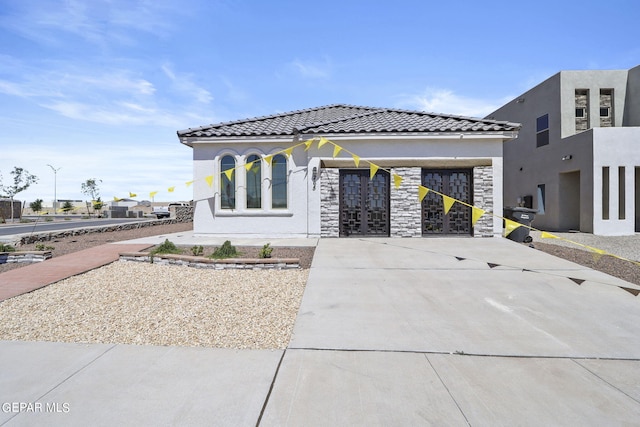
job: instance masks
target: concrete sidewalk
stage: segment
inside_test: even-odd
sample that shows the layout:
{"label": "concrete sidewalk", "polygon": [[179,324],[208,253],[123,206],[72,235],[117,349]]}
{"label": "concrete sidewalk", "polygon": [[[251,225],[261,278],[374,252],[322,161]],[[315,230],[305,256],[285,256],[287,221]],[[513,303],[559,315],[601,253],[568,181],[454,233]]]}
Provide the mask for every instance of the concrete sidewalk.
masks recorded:
{"label": "concrete sidewalk", "polygon": [[0,342],[0,425],[261,425],[265,426],[354,425],[635,425],[640,417],[640,298],[625,290],[640,287],[504,239],[322,239],[319,243],[289,348],[278,351],[83,344]]}

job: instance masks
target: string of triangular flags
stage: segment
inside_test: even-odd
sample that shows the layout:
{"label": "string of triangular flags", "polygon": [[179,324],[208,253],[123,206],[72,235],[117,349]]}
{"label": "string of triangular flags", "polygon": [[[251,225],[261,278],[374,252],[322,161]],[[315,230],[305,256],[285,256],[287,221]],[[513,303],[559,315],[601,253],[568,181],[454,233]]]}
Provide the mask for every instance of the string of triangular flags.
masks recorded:
{"label": "string of triangular flags", "polygon": [[[445,216],[457,202],[472,209],[472,226],[476,224],[478,220],[487,214],[504,221],[505,227],[505,238],[513,232],[522,226],[532,231],[540,232],[542,238],[557,239],[583,248],[589,251],[598,259],[605,255],[633,263],[640,267],[640,262],[628,259],[603,250],[576,242],[510,219],[457,199],[422,185],[418,185],[418,200],[421,204],[427,194],[432,193],[442,197]],[[228,180],[232,179],[234,173],[239,169],[244,168],[248,171],[252,169],[255,164],[263,160],[270,165],[274,157],[281,154],[290,157],[295,149],[304,146],[304,151],[310,150],[316,140],[318,150],[328,144],[333,146],[332,157],[336,158],[343,152],[350,155],[357,169],[361,164],[368,165],[370,172],[370,179],[374,178],[378,171],[385,171],[391,176],[396,189],[402,185],[403,177],[389,169],[381,166],[369,160],[363,159],[358,155],[328,139],[322,136],[311,138],[303,142],[298,143],[287,148],[270,154],[250,162],[223,170],[219,173],[226,176]],[[209,187],[213,187],[214,175],[209,175],[202,178],[192,180],[185,183],[187,187],[198,181],[205,181]],[[166,190],[170,193],[174,192],[176,187],[172,186]],[[158,190],[149,193],[151,198],[158,194]],[[136,193],[130,192],[129,197],[137,197]],[[121,201],[121,198],[114,197],[114,201]]]}
{"label": "string of triangular flags", "polygon": [[[585,282],[596,283],[602,285],[616,287],[629,293],[637,297],[640,293],[640,289],[632,288],[592,279],[583,279],[569,276],[560,272],[545,270],[528,269],[520,266],[516,266],[492,262],[488,262],[483,259],[480,259],[467,256],[461,256],[444,253],[440,251],[432,251],[421,248],[419,249],[415,247],[403,246],[401,244],[383,243],[386,245],[391,245],[405,249],[419,251],[447,257],[452,257],[459,261],[474,261],[482,264],[486,264],[491,270],[500,267],[525,272],[541,274],[554,277],[565,278],[573,282],[574,284],[581,285]],[[368,239],[364,239],[362,240],[374,244],[376,243]]]}

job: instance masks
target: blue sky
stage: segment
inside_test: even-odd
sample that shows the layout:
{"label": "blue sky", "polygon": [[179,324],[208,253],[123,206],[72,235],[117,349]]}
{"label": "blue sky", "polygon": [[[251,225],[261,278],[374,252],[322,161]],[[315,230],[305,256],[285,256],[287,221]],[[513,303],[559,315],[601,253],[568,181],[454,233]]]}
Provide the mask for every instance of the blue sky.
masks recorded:
{"label": "blue sky", "polygon": [[[412,109],[481,117],[562,69],[627,69],[640,64],[640,7],[635,0],[586,1],[452,1],[398,0],[391,2],[348,0],[315,2],[239,0],[146,0],[0,0],[0,172],[6,185],[14,166],[22,167],[39,177],[39,182],[17,197],[30,202],[40,197],[49,205],[54,197],[54,175],[48,164],[57,168],[57,195],[59,199],[87,199],[80,191],[81,183],[90,178],[99,179],[103,201],[137,192],[139,200],[149,199],[149,192],[158,191],[155,200],[191,200],[191,190],[184,183],[192,179],[191,149],[179,143],[175,131],[207,124],[338,103]],[[165,190],[176,185],[174,194]]]}

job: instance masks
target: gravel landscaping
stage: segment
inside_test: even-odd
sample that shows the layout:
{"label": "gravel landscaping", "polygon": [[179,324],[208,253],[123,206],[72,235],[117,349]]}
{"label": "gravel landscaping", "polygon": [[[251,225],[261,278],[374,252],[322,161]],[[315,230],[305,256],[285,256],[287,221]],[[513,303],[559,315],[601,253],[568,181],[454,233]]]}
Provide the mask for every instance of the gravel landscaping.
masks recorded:
{"label": "gravel landscaping", "polygon": [[177,266],[166,266],[120,261],[102,268],[61,281],[36,291],[0,303],[0,340],[11,340],[194,346],[245,349],[282,349],[287,347],[308,275],[307,269],[273,271],[203,270]]}

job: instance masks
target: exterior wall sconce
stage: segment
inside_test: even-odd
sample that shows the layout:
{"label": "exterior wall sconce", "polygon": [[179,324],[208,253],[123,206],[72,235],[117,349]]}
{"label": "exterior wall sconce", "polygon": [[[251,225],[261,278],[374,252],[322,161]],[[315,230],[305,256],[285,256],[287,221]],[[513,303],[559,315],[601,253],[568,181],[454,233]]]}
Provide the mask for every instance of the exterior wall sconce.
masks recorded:
{"label": "exterior wall sconce", "polygon": [[317,171],[317,167],[313,167],[312,172],[312,174],[313,190],[316,190],[316,184],[318,177]]}
{"label": "exterior wall sconce", "polygon": [[563,156],[561,160],[564,161],[570,160],[572,159],[572,155],[570,154],[571,155],[567,155]]}

